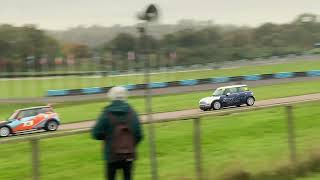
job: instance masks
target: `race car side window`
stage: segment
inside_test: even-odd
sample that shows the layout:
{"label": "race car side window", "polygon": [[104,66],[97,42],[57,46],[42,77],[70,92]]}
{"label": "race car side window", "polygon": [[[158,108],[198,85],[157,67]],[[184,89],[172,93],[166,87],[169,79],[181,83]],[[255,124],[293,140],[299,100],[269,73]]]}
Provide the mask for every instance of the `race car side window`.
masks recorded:
{"label": "race car side window", "polygon": [[238,92],[242,92],[249,91],[248,87],[238,87],[237,90]]}
{"label": "race car side window", "polygon": [[29,117],[34,116],[36,116],[38,114],[36,109],[32,109],[34,110],[29,110],[29,115],[28,113]]}
{"label": "race car side window", "polygon": [[45,108],[46,112],[49,113],[53,113],[54,112],[52,108],[51,107],[49,108]]}
{"label": "race car side window", "polygon": [[38,109],[38,114],[42,114],[51,113],[54,111],[50,108],[40,108],[42,109]]}
{"label": "race car side window", "polygon": [[230,89],[225,89],[224,93],[222,94],[227,95],[228,93],[232,93],[230,91]]}
{"label": "race car side window", "polygon": [[213,94],[213,96],[220,96],[224,94],[224,89],[216,89]]}
{"label": "race car side window", "polygon": [[28,117],[36,116],[37,114],[36,110],[24,110],[26,111],[21,111],[18,116],[17,119],[20,119]]}
{"label": "race car side window", "polygon": [[229,91],[230,89],[230,93],[237,93],[237,91],[238,93],[237,88],[230,88]]}
{"label": "race car side window", "polygon": [[248,87],[242,87],[243,91],[249,91]]}
{"label": "race car side window", "polygon": [[44,108],[40,108],[42,109],[38,109],[38,114],[42,114],[46,113],[46,109]]}
{"label": "race car side window", "polygon": [[16,117],[16,119],[20,119],[19,120],[25,117],[26,117],[26,111],[21,111]]}
{"label": "race car side window", "polygon": [[248,87],[238,87],[237,90],[237,92],[242,92],[249,91]]}

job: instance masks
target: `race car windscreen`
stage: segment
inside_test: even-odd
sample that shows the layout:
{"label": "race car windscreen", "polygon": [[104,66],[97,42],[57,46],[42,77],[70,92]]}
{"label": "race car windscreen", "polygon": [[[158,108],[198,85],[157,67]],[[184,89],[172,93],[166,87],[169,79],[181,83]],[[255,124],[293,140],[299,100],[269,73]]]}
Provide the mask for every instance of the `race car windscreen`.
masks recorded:
{"label": "race car windscreen", "polygon": [[216,89],[213,94],[213,96],[219,96],[223,95],[224,89]]}

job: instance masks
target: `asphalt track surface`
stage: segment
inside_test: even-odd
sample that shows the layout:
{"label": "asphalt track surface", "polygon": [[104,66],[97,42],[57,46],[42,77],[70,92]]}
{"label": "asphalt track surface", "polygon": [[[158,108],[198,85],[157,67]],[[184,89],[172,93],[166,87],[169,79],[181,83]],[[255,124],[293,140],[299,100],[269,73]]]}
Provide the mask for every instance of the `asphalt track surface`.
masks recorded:
{"label": "asphalt track surface", "polygon": [[[180,118],[191,116],[207,115],[216,114],[222,112],[234,111],[236,109],[240,110],[236,112],[242,112],[240,111],[246,109],[250,108],[257,109],[260,107],[271,107],[279,105],[283,105],[295,103],[307,102],[312,101],[316,101],[320,100],[320,93],[316,93],[318,94],[312,94],[297,96],[288,97],[257,101],[256,102],[254,106],[250,107],[243,105],[242,107],[236,108],[232,108],[232,107],[219,110],[211,111],[202,111],[199,109],[192,109],[172,112],[156,113],[152,115],[153,119],[153,122],[157,122],[166,121],[167,119],[171,119]],[[91,128],[95,123],[94,119],[93,121],[86,121],[77,123],[63,124],[59,127],[59,130],[69,130],[82,129]],[[146,115],[142,115],[141,114],[140,119],[142,123],[146,123],[147,122]]]}
{"label": "asphalt track surface", "polygon": [[[163,95],[172,94],[187,93],[199,91],[213,90],[218,87],[237,84],[245,84],[250,87],[263,86],[279,84],[283,83],[296,82],[300,82],[316,80],[320,80],[320,77],[299,77],[295,78],[273,79],[266,80],[252,81],[229,82],[227,83],[211,84],[207,84],[191,86],[184,86],[172,87],[164,88],[152,89],[152,95]],[[49,97],[23,98],[15,99],[0,99],[0,103],[41,103],[45,104],[50,103],[73,102],[82,101],[97,100],[101,100],[106,99],[106,94],[96,94],[94,95],[77,95],[71,96]],[[130,96],[143,96],[145,91],[143,90],[135,90],[130,92]]]}

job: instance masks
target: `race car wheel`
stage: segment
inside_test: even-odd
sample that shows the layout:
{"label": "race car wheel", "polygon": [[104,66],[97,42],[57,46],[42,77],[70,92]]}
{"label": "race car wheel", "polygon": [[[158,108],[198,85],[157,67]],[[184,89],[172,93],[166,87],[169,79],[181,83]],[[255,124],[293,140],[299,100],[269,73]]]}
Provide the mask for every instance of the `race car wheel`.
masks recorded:
{"label": "race car wheel", "polygon": [[250,106],[254,105],[255,101],[256,100],[252,97],[248,97],[246,101],[246,103],[249,107]]}
{"label": "race car wheel", "polygon": [[56,131],[57,130],[59,125],[58,126],[58,122],[54,120],[51,120],[47,122],[44,128],[46,131]]}
{"label": "race car wheel", "polygon": [[10,128],[6,126],[2,127],[0,129],[0,137],[6,137],[10,135]]}
{"label": "race car wheel", "polygon": [[218,101],[216,101],[212,103],[212,108],[215,110],[217,110],[221,109],[221,103]]}

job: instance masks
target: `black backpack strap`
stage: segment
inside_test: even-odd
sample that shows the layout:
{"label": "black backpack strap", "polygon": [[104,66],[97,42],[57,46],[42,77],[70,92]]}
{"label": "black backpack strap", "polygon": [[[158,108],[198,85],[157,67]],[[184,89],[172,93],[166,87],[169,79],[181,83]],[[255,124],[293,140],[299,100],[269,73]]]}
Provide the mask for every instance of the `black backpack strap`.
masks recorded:
{"label": "black backpack strap", "polygon": [[125,121],[126,123],[130,123],[132,119],[132,112],[129,108],[129,110],[126,117]]}
{"label": "black backpack strap", "polygon": [[108,112],[108,116],[110,120],[111,124],[115,125],[118,124],[117,118],[110,112]]}

